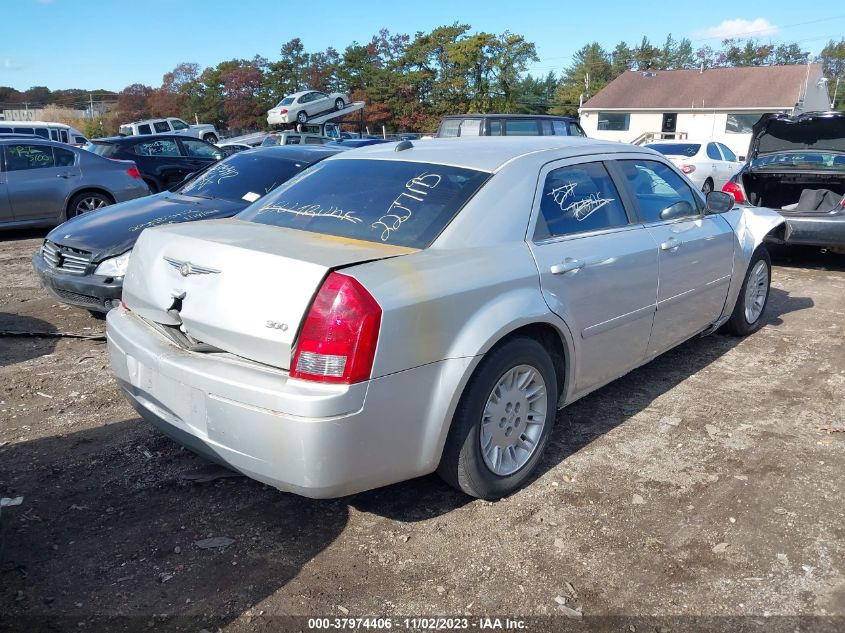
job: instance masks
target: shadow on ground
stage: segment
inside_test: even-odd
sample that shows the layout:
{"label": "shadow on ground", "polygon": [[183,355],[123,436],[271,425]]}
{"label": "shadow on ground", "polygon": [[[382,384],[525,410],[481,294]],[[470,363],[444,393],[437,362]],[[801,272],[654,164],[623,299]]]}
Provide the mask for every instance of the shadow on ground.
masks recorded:
{"label": "shadow on ground", "polygon": [[11,365],[52,353],[57,343],[58,338],[32,336],[33,333],[52,334],[56,332],[56,328],[50,323],[41,319],[33,317],[4,312],[0,312],[0,367]]}
{"label": "shadow on ground", "polygon": [[[225,625],[293,580],[306,563],[329,547],[345,531],[351,512],[365,512],[403,522],[414,522],[449,513],[471,501],[430,476],[337,500],[317,501],[282,493],[245,478],[223,479],[201,484],[186,481],[184,475],[206,463],[133,418],[62,436],[55,436],[0,448],[0,496],[25,495],[22,506],[4,509],[0,526],[0,612],[5,620],[29,629],[53,621],[102,629],[103,617],[127,616],[108,627],[114,630],[197,630]],[[743,339],[718,335],[690,340],[638,370],[571,405],[560,414],[540,471],[546,471],[648,406],[654,399],[727,353]],[[766,327],[778,324],[784,314],[813,306],[812,300],[773,289]],[[323,584],[302,589],[312,598],[329,601],[333,589],[330,577]],[[226,537],[233,542],[220,548],[201,549],[196,543],[210,537]],[[367,562],[350,560],[350,566]]]}

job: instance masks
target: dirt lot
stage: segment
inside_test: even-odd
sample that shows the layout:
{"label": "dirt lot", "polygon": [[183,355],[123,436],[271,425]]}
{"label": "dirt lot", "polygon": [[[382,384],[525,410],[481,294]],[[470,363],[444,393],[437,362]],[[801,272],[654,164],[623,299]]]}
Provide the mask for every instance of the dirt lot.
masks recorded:
{"label": "dirt lot", "polygon": [[[561,616],[566,608],[583,611],[584,620],[530,620],[534,631],[603,622],[594,616],[641,616],[644,631],[668,616],[746,616],[717,622],[749,625],[749,630],[772,630],[780,615],[835,616],[803,621],[802,630],[845,628],[845,258],[796,251],[777,259],[766,328],[744,340],[719,335],[693,340],[561,412],[539,479],[523,491],[498,503],[470,501],[432,476],[335,501],[313,501],[286,494],[240,477],[199,483],[189,478],[206,464],[142,423],[121,396],[108,370],[105,343],[89,339],[0,337],[0,497],[24,496],[22,505],[3,508],[0,525],[0,627],[103,630],[103,616],[128,616],[110,626],[148,630],[268,630],[308,626],[269,615],[363,616],[468,615],[473,629],[479,615]],[[42,234],[0,234],[0,331],[103,333],[105,322],[50,300],[38,286],[28,260]],[[212,537],[229,537],[231,544],[202,550],[195,542]],[[688,620],[675,631],[695,629]]]}

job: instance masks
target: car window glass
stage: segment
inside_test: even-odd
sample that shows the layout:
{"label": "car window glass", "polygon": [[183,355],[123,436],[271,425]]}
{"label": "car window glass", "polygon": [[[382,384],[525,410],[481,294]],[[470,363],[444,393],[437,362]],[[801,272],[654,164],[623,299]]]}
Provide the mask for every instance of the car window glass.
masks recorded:
{"label": "car window glass", "polygon": [[628,220],[618,192],[605,167],[601,162],[594,162],[554,169],[546,176],[540,207],[540,216],[535,234],[535,239],[599,230],[626,225]]}
{"label": "car window glass", "polygon": [[14,130],[10,127],[0,127],[0,133],[12,133],[13,131]]}
{"label": "car window glass", "polygon": [[517,119],[513,120],[505,120],[506,130],[506,135],[511,135],[528,136],[539,135],[539,130],[536,120],[524,120]]}
{"label": "car window glass", "polygon": [[219,152],[219,149],[210,145],[197,140],[186,139],[182,141],[185,147],[186,152],[188,156],[207,158],[216,158]]}
{"label": "car window glass", "polygon": [[54,160],[52,147],[48,145],[26,144],[15,144],[7,146],[6,150],[7,158],[7,171],[15,171],[28,170],[54,167]]}
{"label": "car window glass", "polygon": [[586,133],[584,131],[578,123],[570,122],[569,127],[570,135],[575,136],[586,137]]}
{"label": "car window glass", "polygon": [[188,129],[188,125],[182,121],[180,120],[171,120],[170,122],[174,130],[181,130]]}
{"label": "car window glass", "polygon": [[49,133],[47,129],[48,128],[35,128],[35,134],[47,140],[49,140]]}
{"label": "car window glass", "polygon": [[59,141],[58,131],[54,129],[50,129],[50,134],[51,140],[55,141]]}
{"label": "car window glass", "polygon": [[736,162],[737,158],[736,154],[727,146],[719,142],[719,148],[721,149],[724,156],[726,160]]}
{"label": "car window glass", "polygon": [[138,126],[138,134],[141,135],[147,135],[152,134],[152,131],[149,124],[143,124]]}
{"label": "car window glass", "polygon": [[441,124],[438,136],[441,137],[457,137],[460,126],[460,120],[456,119],[446,119]]}
{"label": "car window glass", "polygon": [[492,136],[502,136],[502,120],[489,120],[489,134]]}
{"label": "car window glass", "polygon": [[554,133],[552,127],[551,121],[543,118],[540,122],[541,128],[541,135],[553,135]]}
{"label": "car window glass", "polygon": [[481,119],[466,119],[461,122],[460,129],[460,137],[471,136],[477,136],[481,135]]}
{"label": "car window glass", "polygon": [[566,124],[565,121],[559,120],[552,120],[553,134],[556,135],[566,136],[567,134]]}
{"label": "car window glass", "polygon": [[319,145],[324,143],[324,139],[320,137],[310,136],[306,136],[305,139],[305,144],[315,144]]}
{"label": "car window glass", "polygon": [[138,143],[134,146],[134,151],[137,155],[144,156],[180,156],[179,148],[174,140],[156,140],[153,141]]}
{"label": "car window glass", "polygon": [[285,144],[300,144],[300,137],[296,136],[287,136],[285,140]]}
{"label": "car window glass", "polygon": [[722,160],[722,158],[716,145],[716,144],[711,142],[707,144],[706,151],[708,158],[715,160]]}
{"label": "car window glass", "polygon": [[55,165],[58,167],[67,167],[75,165],[76,154],[73,151],[56,147],[53,149],[55,161]]}
{"label": "car window glass", "polygon": [[170,126],[165,120],[160,122],[154,122],[153,125],[155,132],[160,133],[165,133],[170,131]]}
{"label": "car window glass", "polygon": [[34,134],[34,130],[35,129],[31,128],[16,127],[15,129],[14,127],[14,132],[18,134]]}
{"label": "car window glass", "polygon": [[82,144],[87,143],[87,139],[81,136],[74,136],[74,143],[78,144]]}
{"label": "car window glass", "polygon": [[61,142],[66,143],[70,142],[69,141],[69,136],[67,130],[63,129],[59,131],[60,137]]}
{"label": "car window glass", "polygon": [[699,215],[698,200],[680,176],[667,166],[656,161],[636,160],[623,160],[617,161],[629,186],[637,201],[642,219],[647,223],[663,221],[662,213],[670,208],[674,211],[687,210],[681,215],[690,216]]}

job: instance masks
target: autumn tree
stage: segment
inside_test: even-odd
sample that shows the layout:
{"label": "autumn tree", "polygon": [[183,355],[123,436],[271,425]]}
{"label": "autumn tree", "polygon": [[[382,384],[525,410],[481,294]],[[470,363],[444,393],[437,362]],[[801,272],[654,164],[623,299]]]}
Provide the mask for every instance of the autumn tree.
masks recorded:
{"label": "autumn tree", "polygon": [[126,122],[141,120],[150,116],[148,100],[153,91],[152,87],[137,83],[128,86],[118,93],[117,105],[116,108],[122,120]]}

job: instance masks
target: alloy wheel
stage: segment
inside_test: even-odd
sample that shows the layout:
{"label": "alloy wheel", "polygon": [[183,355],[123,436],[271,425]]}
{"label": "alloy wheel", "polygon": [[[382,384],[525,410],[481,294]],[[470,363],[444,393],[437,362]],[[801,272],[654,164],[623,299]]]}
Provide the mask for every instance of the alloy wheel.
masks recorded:
{"label": "alloy wheel", "polygon": [[755,323],[760,317],[766,302],[769,288],[769,272],[768,267],[765,261],[760,260],[755,265],[749,274],[746,284],[744,307],[746,321],[750,324]]}

